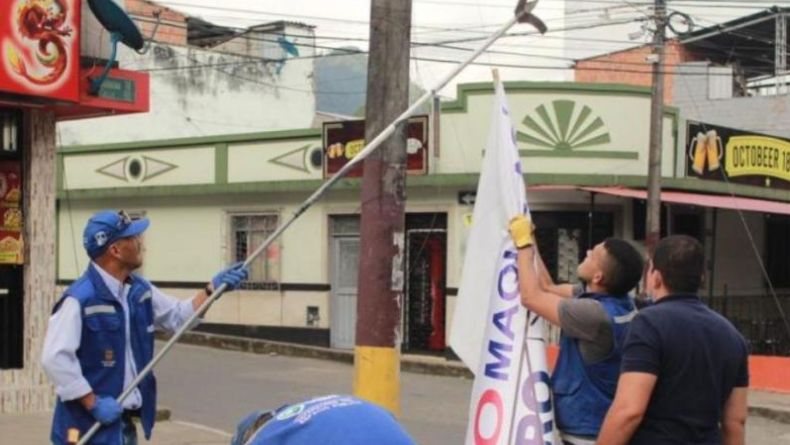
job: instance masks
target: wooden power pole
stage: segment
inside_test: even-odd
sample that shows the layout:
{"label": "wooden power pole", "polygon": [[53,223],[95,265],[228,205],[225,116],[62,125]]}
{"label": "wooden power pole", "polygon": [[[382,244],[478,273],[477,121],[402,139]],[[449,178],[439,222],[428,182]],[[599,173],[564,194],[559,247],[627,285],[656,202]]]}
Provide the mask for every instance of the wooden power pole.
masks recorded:
{"label": "wooden power pole", "polygon": [[656,31],[654,37],[654,50],[655,58],[653,62],[652,91],[649,156],[646,228],[646,246],[649,254],[652,258],[655,247],[660,238],[661,218],[661,170],[663,139],[664,74],[665,46],[666,18],[666,0],[655,0],[655,15]]}
{"label": "wooden power pole", "polygon": [[[403,263],[405,239],[406,121],[404,121],[398,131],[365,159],[361,198],[361,234],[356,331],[354,389],[355,395],[384,407],[395,414],[400,414],[400,364],[401,314],[404,297],[405,268]],[[366,108],[366,141],[370,141],[408,108],[411,11],[411,0],[371,0],[370,38]]]}

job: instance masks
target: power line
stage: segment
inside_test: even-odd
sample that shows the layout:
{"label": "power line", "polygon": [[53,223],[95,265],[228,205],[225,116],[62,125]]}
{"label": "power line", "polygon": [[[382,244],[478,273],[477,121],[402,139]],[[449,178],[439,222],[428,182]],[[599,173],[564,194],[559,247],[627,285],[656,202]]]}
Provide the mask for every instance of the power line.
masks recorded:
{"label": "power line", "polygon": [[[158,71],[188,69],[196,69],[204,67],[237,66],[249,63],[267,63],[259,59],[242,62],[238,61],[216,64],[202,64],[198,63],[185,67],[173,67],[150,69],[146,71]],[[459,50],[468,51],[468,48],[447,45],[447,42],[466,42],[480,40],[476,38],[465,38],[438,42],[425,43],[415,42],[415,48],[425,48]],[[351,54],[365,54],[365,51],[359,50],[340,49],[332,47],[323,47],[319,45],[308,45],[296,43],[298,45],[329,49],[337,53],[329,54],[299,57],[287,59],[288,60],[336,56]],[[484,65],[493,65],[527,69],[545,69],[568,70],[573,68],[569,66],[543,66],[516,64],[489,63]],[[618,22],[600,22],[557,29],[553,31],[585,29],[596,27],[608,26],[635,21],[635,18]],[[574,61],[574,59],[565,57],[511,52],[497,51],[490,52],[508,55]],[[580,71],[603,71],[643,73],[647,71],[636,69],[596,68],[586,67],[575,67]],[[626,63],[602,60],[590,60],[597,64],[608,64],[617,65],[632,64],[636,66],[648,66],[637,62]],[[415,57],[414,60],[430,61],[440,63],[457,63],[453,60],[422,57]],[[358,94],[362,92],[336,92],[318,92],[326,94]],[[674,73],[678,75],[712,75],[705,73]],[[275,43],[277,41],[247,36],[247,38]],[[532,33],[513,33],[511,37],[528,35]],[[769,62],[767,59],[754,59],[761,62]],[[236,74],[220,71],[229,75],[240,77]],[[309,90],[293,89],[297,91],[309,92]],[[275,84],[263,83],[275,87],[279,86]],[[289,88],[283,86],[279,88]],[[714,47],[713,49],[722,50]]]}

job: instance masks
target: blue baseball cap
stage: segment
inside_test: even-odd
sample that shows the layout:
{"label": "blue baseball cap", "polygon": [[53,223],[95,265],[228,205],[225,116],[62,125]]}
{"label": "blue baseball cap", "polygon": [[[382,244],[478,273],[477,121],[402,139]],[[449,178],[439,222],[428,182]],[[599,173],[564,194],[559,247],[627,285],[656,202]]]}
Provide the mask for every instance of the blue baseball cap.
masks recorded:
{"label": "blue baseball cap", "polygon": [[83,233],[83,244],[86,251],[91,259],[99,257],[107,248],[111,244],[120,239],[135,236],[144,232],[148,227],[150,222],[147,218],[143,218],[133,221],[123,210],[119,211],[105,210],[94,214],[88,221]]}

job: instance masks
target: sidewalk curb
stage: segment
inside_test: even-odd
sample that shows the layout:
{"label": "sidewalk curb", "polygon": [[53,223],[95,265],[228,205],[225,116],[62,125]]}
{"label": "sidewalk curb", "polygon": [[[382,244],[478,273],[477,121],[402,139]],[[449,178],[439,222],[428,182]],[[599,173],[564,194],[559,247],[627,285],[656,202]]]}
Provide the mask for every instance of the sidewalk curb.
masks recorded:
{"label": "sidewalk curb", "polygon": [[750,415],[761,417],[778,422],[786,424],[790,424],[790,410],[775,407],[759,405],[748,406],[748,411]]}
{"label": "sidewalk curb", "polygon": [[[241,337],[195,332],[187,332],[179,339],[180,343],[202,346],[220,349],[268,355],[278,355],[329,360],[350,364],[353,364],[354,356],[353,352],[320,347],[302,345]],[[451,362],[441,358],[401,357],[401,370],[407,372],[440,376],[458,377],[472,379],[474,374],[459,362]],[[157,334],[158,339],[170,339],[167,335]]]}

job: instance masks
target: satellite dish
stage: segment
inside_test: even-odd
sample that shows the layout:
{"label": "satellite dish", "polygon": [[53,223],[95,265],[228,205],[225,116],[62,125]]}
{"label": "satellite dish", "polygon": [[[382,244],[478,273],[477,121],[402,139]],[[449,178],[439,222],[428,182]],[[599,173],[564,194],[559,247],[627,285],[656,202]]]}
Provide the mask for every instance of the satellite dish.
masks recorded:
{"label": "satellite dish", "polygon": [[133,49],[140,50],[144,47],[144,40],[138,28],[122,8],[111,0],[88,0],[89,7],[95,16],[104,27],[113,34],[117,33],[121,42]]}
{"label": "satellite dish", "polygon": [[140,53],[144,53],[146,49],[145,41],[140,31],[136,25],[123,9],[117,4],[111,0],[87,0],[90,9],[102,26],[110,32],[111,46],[111,53],[108,61],[104,69],[99,77],[90,79],[89,93],[94,95],[98,93],[103,83],[106,79],[112,66],[116,62],[117,46],[119,42]]}

